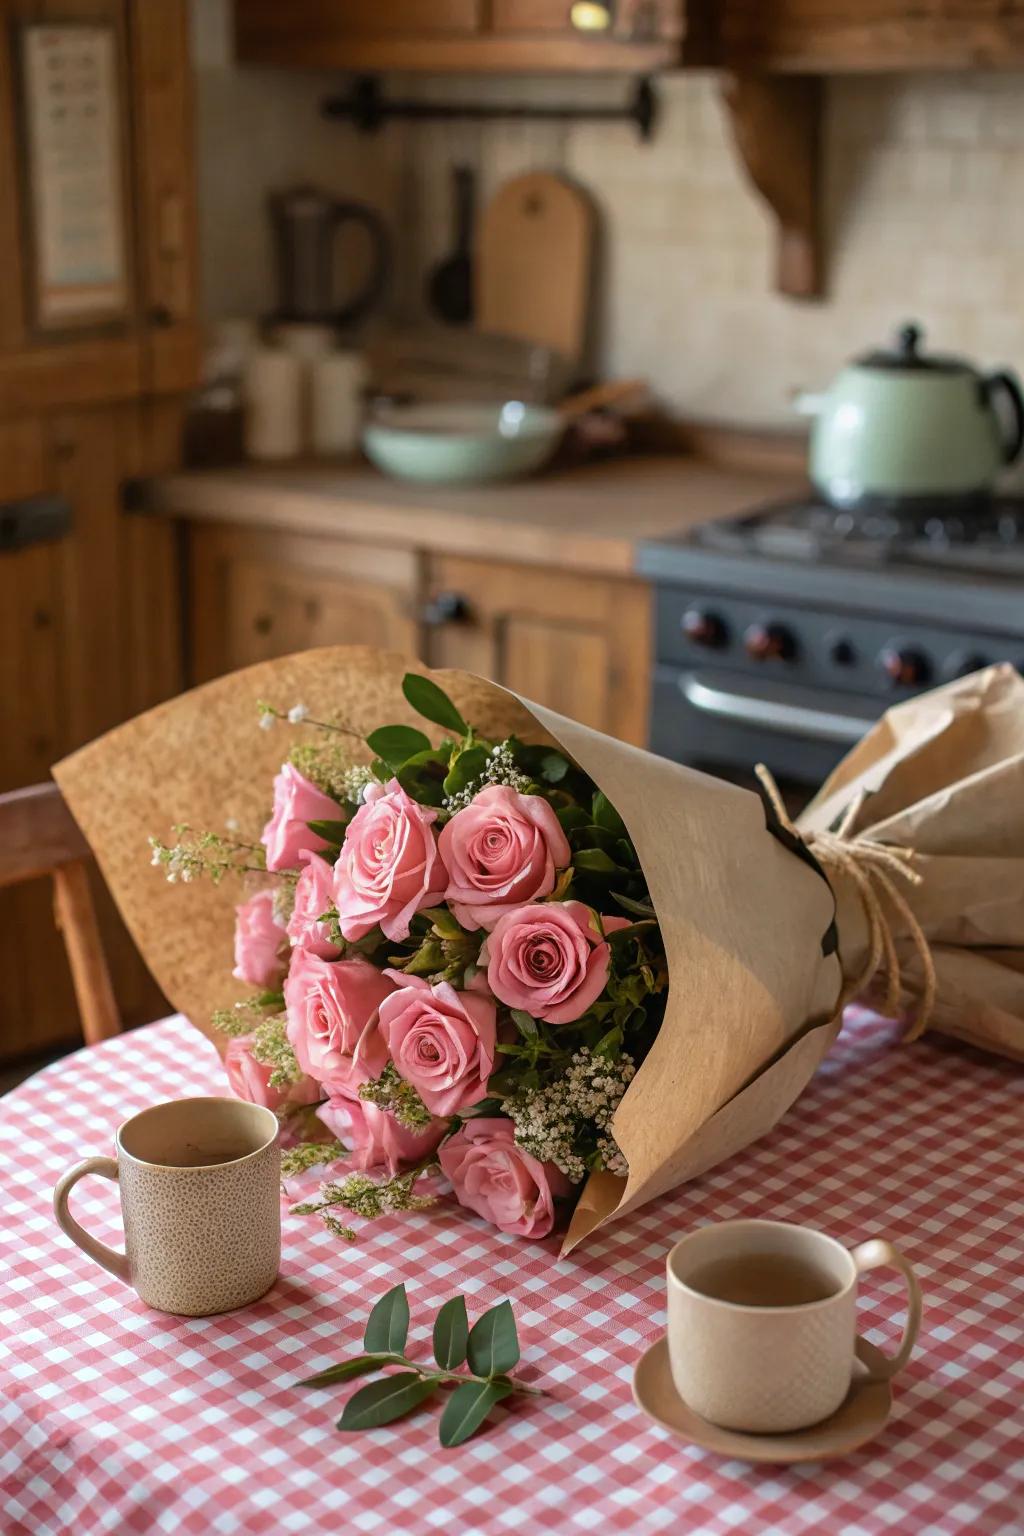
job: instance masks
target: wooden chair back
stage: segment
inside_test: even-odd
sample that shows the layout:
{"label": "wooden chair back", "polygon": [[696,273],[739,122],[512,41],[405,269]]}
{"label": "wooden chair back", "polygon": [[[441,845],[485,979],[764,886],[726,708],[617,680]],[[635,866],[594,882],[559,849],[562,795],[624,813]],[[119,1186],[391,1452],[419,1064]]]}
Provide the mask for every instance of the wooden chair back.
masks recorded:
{"label": "wooden chair back", "polygon": [[121,1027],[110,975],[101,942],[99,926],[88,875],[89,848],[57,786],[51,782],[0,794],[0,888],[20,884],[47,874],[53,879],[55,921],[64,941],[86,1044],[91,1044],[118,1034]]}

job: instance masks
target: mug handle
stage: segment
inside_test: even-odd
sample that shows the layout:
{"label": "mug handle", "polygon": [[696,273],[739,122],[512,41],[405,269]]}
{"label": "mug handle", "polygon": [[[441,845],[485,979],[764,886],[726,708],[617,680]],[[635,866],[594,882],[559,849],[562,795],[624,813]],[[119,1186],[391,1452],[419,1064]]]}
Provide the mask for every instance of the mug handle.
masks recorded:
{"label": "mug handle", "polygon": [[872,1239],[857,1246],[850,1254],[859,1275],[879,1267],[891,1267],[897,1269],[903,1277],[907,1292],[907,1317],[900,1346],[895,1356],[886,1359],[882,1366],[869,1365],[858,1350],[858,1359],[869,1369],[869,1380],[890,1380],[901,1371],[909,1359],[918,1335],[922,1314],[922,1294],[912,1267],[899,1250],[887,1241],[880,1239]]}
{"label": "mug handle", "polygon": [[87,1175],[96,1174],[116,1182],[119,1178],[118,1163],[113,1157],[97,1156],[87,1159],[63,1175],[55,1187],[53,1200],[55,1217],[62,1230],[93,1260],[125,1282],[131,1283],[127,1255],[111,1248],[89,1235],[69,1211],[68,1201],[71,1190],[78,1181]]}

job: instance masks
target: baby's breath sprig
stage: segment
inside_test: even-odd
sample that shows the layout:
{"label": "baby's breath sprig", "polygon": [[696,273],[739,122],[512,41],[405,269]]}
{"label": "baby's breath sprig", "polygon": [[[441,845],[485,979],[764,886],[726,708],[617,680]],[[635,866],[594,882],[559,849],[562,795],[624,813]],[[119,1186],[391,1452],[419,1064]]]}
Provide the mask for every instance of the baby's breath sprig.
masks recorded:
{"label": "baby's breath sprig", "polygon": [[168,846],[153,836],[148,839],[152,852],[151,863],[154,867],[163,868],[170,883],[188,883],[203,876],[209,877],[214,884],[219,884],[227,874],[251,872],[268,875],[274,873],[266,869],[266,856],[264,846],[209,832],[195,832],[186,824],[180,824],[171,829],[178,841]]}
{"label": "baby's breath sprig", "polygon": [[516,765],[510,740],[506,739],[491,748],[486,764],[481,773],[461,789],[444,797],[443,805],[446,810],[453,813],[466,807],[481,790],[491,785],[507,786],[519,792],[527,792],[532,781],[529,776],[523,773]]}
{"label": "baby's breath sprig", "polygon": [[259,1023],[255,1029],[251,1049],[252,1058],[260,1064],[271,1068],[267,1086],[284,1089],[302,1077],[302,1071],[286,1033],[287,1017],[283,1014],[278,1014]]}
{"label": "baby's breath sprig", "polygon": [[422,1130],[431,1124],[432,1116],[413,1087],[402,1079],[393,1063],[389,1061],[378,1078],[361,1085],[358,1091],[359,1098],[391,1113],[399,1125],[411,1130]]}
{"label": "baby's breath sprig", "polygon": [[[329,1213],[331,1207],[339,1206],[367,1220],[377,1219],[386,1214],[426,1209],[436,1203],[436,1197],[415,1195],[415,1183],[424,1174],[438,1167],[433,1153],[424,1161],[408,1171],[377,1183],[364,1173],[353,1173],[341,1180],[326,1181],[320,1186],[319,1199],[303,1202],[291,1208],[294,1214],[319,1214],[331,1231],[337,1231],[337,1222],[331,1223]],[[343,1229],[346,1237],[351,1229]]]}
{"label": "baby's breath sprig", "polygon": [[303,1142],[282,1153],[281,1162],[281,1177],[292,1177],[297,1176],[319,1166],[325,1166],[346,1156],[349,1150],[338,1139],[326,1142]]}
{"label": "baby's breath sprig", "polygon": [[261,729],[271,729],[276,721],[282,721],[294,725],[304,724],[325,732],[349,736],[362,742],[364,738],[361,733],[339,719],[324,721],[311,716],[307,707],[299,702],[286,710],[281,710],[266,701],[258,700],[256,704]]}
{"label": "baby's breath sprig", "polygon": [[236,1002],[231,1008],[215,1009],[211,1015],[211,1024],[217,1032],[229,1037],[237,1037],[249,1034],[266,1020],[268,1007],[280,1008],[281,998],[279,993],[265,993]]}
{"label": "baby's breath sprig", "polygon": [[515,1140],[524,1150],[541,1161],[552,1161],[574,1184],[582,1181],[591,1170],[602,1169],[625,1176],[628,1166],[611,1133],[611,1124],[616,1108],[637,1070],[631,1057],[623,1053],[613,1062],[583,1047],[573,1054],[568,1070],[558,1080],[538,1089],[525,1089],[504,1098],[502,1107],[515,1124]]}

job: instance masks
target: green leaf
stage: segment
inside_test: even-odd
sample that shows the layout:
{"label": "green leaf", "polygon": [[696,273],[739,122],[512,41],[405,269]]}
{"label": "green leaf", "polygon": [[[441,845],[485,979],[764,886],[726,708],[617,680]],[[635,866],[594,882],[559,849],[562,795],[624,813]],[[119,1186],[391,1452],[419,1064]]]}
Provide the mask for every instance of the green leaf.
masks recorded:
{"label": "green leaf", "polygon": [[256,1005],[262,1008],[282,1007],[284,1002],[283,992],[279,991],[269,990],[260,993],[255,999]]}
{"label": "green leaf", "polygon": [[593,819],[595,824],[619,837],[627,835],[625,825],[615,808],[601,791],[596,791],[593,800]]}
{"label": "green leaf", "polygon": [[478,1376],[488,1377],[511,1370],[519,1361],[520,1353],[516,1327],[511,1304],[507,1299],[484,1313],[473,1326],[468,1338],[468,1357],[471,1370]]}
{"label": "green leaf", "polygon": [[478,1430],[494,1406],[513,1392],[511,1383],[492,1381],[467,1381],[456,1388],[446,1404],[439,1426],[439,1435],[442,1446],[452,1448],[464,1442]]}
{"label": "green leaf", "polygon": [[409,1323],[409,1306],[404,1284],[400,1283],[378,1300],[371,1311],[364,1334],[364,1346],[367,1352],[403,1352],[407,1340]]}
{"label": "green leaf", "polygon": [[408,673],[403,677],[402,689],[406,700],[424,718],[464,737],[468,734],[469,727],[451,700],[434,682],[417,674]]}
{"label": "green leaf", "polygon": [[463,930],[449,910],[445,907],[422,909],[418,916],[425,917],[438,935],[444,939],[459,939],[463,937]]}
{"label": "green leaf", "polygon": [[344,840],[348,825],[346,820],[312,820],[306,824],[315,834],[329,843],[340,846]]}
{"label": "green leaf", "polygon": [[558,784],[564,779],[569,770],[569,763],[562,755],[554,751],[549,751],[542,757],[540,764],[540,771],[542,779],[549,784]]}
{"label": "green leaf", "polygon": [[533,1036],[538,1033],[537,1024],[533,1016],[524,1010],[510,1009],[511,1015],[522,1035],[527,1036]]}
{"label": "green leaf", "polygon": [[349,1399],[337,1424],[339,1430],[356,1430],[372,1428],[390,1423],[415,1409],[435,1392],[440,1384],[440,1378],[421,1375],[415,1372],[400,1372],[388,1376],[359,1390]]}
{"label": "green leaf", "polygon": [[368,735],[366,741],[371,750],[391,769],[397,770],[411,757],[416,754],[431,750],[431,742],[424,733],[412,727],[401,725],[393,725],[379,728]]}
{"label": "green leaf", "polygon": [[465,1300],[460,1294],[446,1302],[437,1314],[433,1330],[433,1351],[437,1363],[442,1369],[453,1370],[463,1363],[466,1357],[468,1333],[468,1322]]}
{"label": "green leaf", "polygon": [[574,864],[577,870],[581,870],[589,872],[610,874],[618,871],[619,867],[602,849],[584,849],[574,854]]}
{"label": "green leaf", "polygon": [[643,919],[629,924],[625,927],[606,932],[606,938],[610,944],[618,944],[638,937],[647,931],[657,926],[653,919]]}
{"label": "green leaf", "polygon": [[488,757],[486,749],[480,746],[472,746],[457,754],[444,781],[444,790],[447,795],[453,795],[464,789],[475,780],[480,778],[486,768]]}
{"label": "green leaf", "polygon": [[297,1386],[319,1387],[341,1383],[372,1372],[388,1364],[401,1363],[401,1356],[385,1353],[375,1353],[362,1355],[329,1367],[297,1383]]}
{"label": "green leaf", "polygon": [[430,806],[441,807],[444,799],[444,781],[447,774],[447,760],[434,750],[416,754],[405,762],[397,773],[398,782],[414,800]]}
{"label": "green leaf", "polygon": [[581,806],[570,805],[556,811],[557,818],[563,830],[567,833],[584,827],[590,824],[591,819]]}
{"label": "green leaf", "polygon": [[625,911],[642,918],[656,918],[656,913],[652,903],[635,900],[626,895],[616,892],[612,892],[613,898]]}

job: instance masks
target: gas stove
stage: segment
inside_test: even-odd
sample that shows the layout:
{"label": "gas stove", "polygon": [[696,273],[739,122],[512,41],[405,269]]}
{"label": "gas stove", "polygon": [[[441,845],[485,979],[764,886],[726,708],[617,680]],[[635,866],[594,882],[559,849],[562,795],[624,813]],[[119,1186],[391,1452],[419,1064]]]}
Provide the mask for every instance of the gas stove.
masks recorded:
{"label": "gas stove", "polygon": [[656,584],[656,656],[650,745],[660,753],[705,769],[744,779],[755,761],[764,761],[795,793],[815,787],[890,704],[988,664],[1006,659],[1024,668],[1024,499],[995,498],[964,509],[882,506],[857,514],[833,508],[808,496],[698,527],[687,535],[642,546],[637,568]]}

